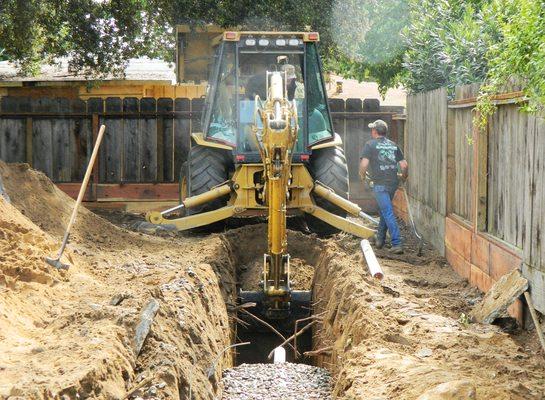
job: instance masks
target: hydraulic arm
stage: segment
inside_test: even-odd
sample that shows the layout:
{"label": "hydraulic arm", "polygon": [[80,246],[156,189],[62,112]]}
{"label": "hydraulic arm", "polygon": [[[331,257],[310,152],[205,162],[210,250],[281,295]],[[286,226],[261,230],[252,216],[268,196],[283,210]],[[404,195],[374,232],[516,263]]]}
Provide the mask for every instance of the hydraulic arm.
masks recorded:
{"label": "hydraulic arm", "polygon": [[295,102],[290,103],[287,99],[285,73],[277,72],[267,72],[267,98],[262,107],[258,107],[260,100],[256,98],[256,114],[262,121],[260,130],[256,121],[253,129],[264,169],[264,196],[268,210],[268,253],[264,255],[263,284],[263,289],[268,307],[266,307],[268,315],[273,318],[282,316],[289,311],[290,302],[289,269],[289,255],[287,251],[287,241],[286,220],[287,206],[291,176],[291,166],[293,150],[297,139],[297,111]]}

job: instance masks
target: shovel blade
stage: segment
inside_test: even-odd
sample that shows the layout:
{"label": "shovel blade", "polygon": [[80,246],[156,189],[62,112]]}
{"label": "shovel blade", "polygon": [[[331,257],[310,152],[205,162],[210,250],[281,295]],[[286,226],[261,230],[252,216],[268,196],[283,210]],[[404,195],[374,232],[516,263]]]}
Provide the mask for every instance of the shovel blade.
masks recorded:
{"label": "shovel blade", "polygon": [[68,270],[70,266],[69,264],[62,263],[60,260],[60,258],[52,258],[46,257],[45,260],[47,263],[57,269],[62,270]]}

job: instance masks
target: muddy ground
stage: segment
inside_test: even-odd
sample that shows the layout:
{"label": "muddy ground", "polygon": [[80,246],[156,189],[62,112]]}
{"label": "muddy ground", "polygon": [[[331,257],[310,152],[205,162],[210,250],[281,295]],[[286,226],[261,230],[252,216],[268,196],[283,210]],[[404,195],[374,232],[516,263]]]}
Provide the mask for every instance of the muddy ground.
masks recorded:
{"label": "muddy ground", "polygon": [[[31,170],[26,165],[0,165],[0,173],[13,204],[0,200],[0,399],[90,398],[209,399],[221,397],[222,375],[237,362],[232,352],[220,353],[238,340],[234,332],[236,288],[254,289],[258,285],[266,230],[264,225],[254,225],[208,235],[166,234],[162,237],[133,231],[135,216],[107,215],[116,225],[84,208],[79,216],[64,261],[72,264],[68,271],[53,270],[42,258],[55,254],[74,203],[42,174]],[[534,335],[518,330],[506,334],[500,327],[468,323],[466,316],[474,303],[480,300],[480,293],[469,286],[426,244],[423,258],[415,256],[413,239],[409,239],[407,255],[391,257],[387,249],[376,252],[387,276],[382,282],[369,279],[356,239],[342,233],[326,240],[299,232],[289,232],[293,279],[299,289],[313,289],[315,323],[313,334],[312,362],[331,371],[333,399],[543,399],[545,391],[545,363]],[[160,306],[141,350],[136,349],[135,330],[142,320],[142,311],[154,301]]]}

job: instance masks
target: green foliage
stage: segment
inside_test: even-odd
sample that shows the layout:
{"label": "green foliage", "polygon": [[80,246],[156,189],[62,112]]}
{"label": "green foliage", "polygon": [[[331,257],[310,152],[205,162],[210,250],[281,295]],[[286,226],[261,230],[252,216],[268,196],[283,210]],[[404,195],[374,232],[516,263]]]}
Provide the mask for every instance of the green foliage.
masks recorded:
{"label": "green foliage", "polygon": [[501,32],[502,40],[497,42],[490,50],[487,56],[489,68],[485,83],[481,90],[481,94],[477,108],[480,112],[481,118],[480,124],[484,125],[489,115],[494,112],[495,108],[490,98],[496,93],[513,90],[521,86],[530,102],[523,108],[529,111],[536,111],[545,109],[545,0],[494,0],[489,7],[489,12],[495,16],[495,22]]}
{"label": "green foliage", "polygon": [[[37,73],[41,63],[53,62],[55,58],[69,56],[71,70],[100,74],[121,71],[129,58],[142,56],[157,57],[173,61],[175,39],[172,28],[178,23],[214,23],[224,26],[239,26],[244,28],[271,29],[304,29],[308,26],[321,27],[320,21],[329,21],[328,11],[331,7],[331,0],[316,0],[309,2],[299,2],[295,0],[259,1],[244,0],[240,1],[184,0],[70,0],[66,1],[52,0],[0,0],[0,48],[4,50],[3,56],[20,64],[23,74]],[[323,34],[327,43],[327,28]]]}
{"label": "green foliage", "polygon": [[457,0],[411,0],[410,24],[403,33],[407,44],[407,49],[404,60],[404,67],[408,69],[403,82],[408,89],[415,92],[429,90],[445,86],[452,89],[457,85],[480,82],[486,77],[488,67],[486,56],[492,45],[498,41],[500,37],[499,33],[490,14],[481,10],[479,3],[465,2]]}
{"label": "green foliage", "polygon": [[326,65],[328,70],[336,72],[345,77],[356,79],[360,81],[373,79],[377,81],[382,91],[397,85],[402,71],[402,58],[406,48],[400,33],[407,23],[408,10],[406,0],[386,0],[378,2],[371,0],[335,1],[330,23],[331,35],[331,44],[326,55]]}
{"label": "green foliage", "polygon": [[3,0],[0,4],[0,48],[4,48],[4,57],[19,63],[23,74],[35,74],[39,69],[40,64],[54,62],[57,57],[69,56],[71,70],[84,71],[96,74],[104,74],[121,71],[129,58],[145,55],[164,57],[172,46],[172,38],[165,39],[168,28],[150,2],[143,0],[113,0],[109,1],[79,0],[60,1],[56,0]]}
{"label": "green foliage", "polygon": [[236,26],[243,29],[318,30],[322,39],[321,48],[326,70],[359,80],[377,80],[382,91],[401,83],[411,91],[415,92],[476,82],[485,82],[479,106],[482,115],[487,115],[493,108],[490,96],[515,81],[522,85],[531,101],[529,108],[540,108],[545,102],[545,0],[311,0],[302,2],[295,0],[0,0],[0,58],[18,62],[25,74],[37,73],[41,63],[52,62],[59,57],[69,57],[71,70],[99,74],[122,71],[129,58],[147,56],[173,61],[174,43],[173,27],[180,23],[214,23],[225,27]]}

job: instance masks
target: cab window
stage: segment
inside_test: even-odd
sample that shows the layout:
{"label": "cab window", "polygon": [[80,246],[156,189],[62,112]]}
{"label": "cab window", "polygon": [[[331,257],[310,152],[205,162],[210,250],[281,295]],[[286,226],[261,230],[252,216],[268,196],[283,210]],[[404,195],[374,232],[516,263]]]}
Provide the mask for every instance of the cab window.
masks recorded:
{"label": "cab window", "polygon": [[212,139],[234,145],[236,142],[237,117],[236,112],[236,75],[235,48],[233,43],[224,43],[220,49],[220,58],[219,69],[216,74],[217,80],[215,90],[211,95],[211,109],[206,111],[210,112],[206,136]]}
{"label": "cab window", "polygon": [[312,145],[316,143],[333,137],[333,131],[329,115],[327,103],[316,46],[314,43],[308,43],[306,47],[306,65],[307,83],[306,87],[307,97],[307,115],[308,123],[309,145]]}

